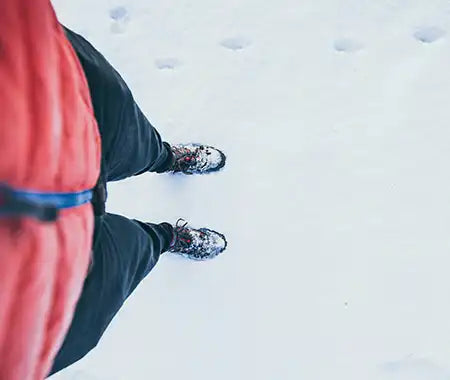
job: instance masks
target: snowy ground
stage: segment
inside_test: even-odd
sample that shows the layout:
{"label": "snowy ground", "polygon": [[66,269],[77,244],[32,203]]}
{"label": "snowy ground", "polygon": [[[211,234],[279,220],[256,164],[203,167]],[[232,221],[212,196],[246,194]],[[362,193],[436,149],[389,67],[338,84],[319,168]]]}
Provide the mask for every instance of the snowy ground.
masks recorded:
{"label": "snowy ground", "polygon": [[208,225],[226,233],[231,244],[227,254],[210,263],[193,263],[165,256],[116,318],[94,353],[53,380],[300,380],[450,380],[450,142],[450,72],[450,0],[229,0],[225,1],[189,0],[156,1],[136,0],[54,0],[60,20],[86,36],[112,61],[129,83],[143,109],[168,142],[200,141],[221,146],[229,155],[229,166],[219,175],[186,178],[146,175],[110,186],[109,211],[150,221],[174,221],[181,215],[196,225]]}

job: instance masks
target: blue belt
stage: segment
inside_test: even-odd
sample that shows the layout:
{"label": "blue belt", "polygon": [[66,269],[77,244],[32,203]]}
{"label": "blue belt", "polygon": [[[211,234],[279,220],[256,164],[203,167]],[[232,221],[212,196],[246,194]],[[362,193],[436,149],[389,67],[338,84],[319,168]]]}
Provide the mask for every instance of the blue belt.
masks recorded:
{"label": "blue belt", "polygon": [[54,221],[57,219],[59,210],[62,209],[75,208],[91,201],[93,194],[92,190],[87,190],[79,192],[61,193],[38,192],[14,189],[4,184],[0,184],[0,217],[28,216],[43,221]]}

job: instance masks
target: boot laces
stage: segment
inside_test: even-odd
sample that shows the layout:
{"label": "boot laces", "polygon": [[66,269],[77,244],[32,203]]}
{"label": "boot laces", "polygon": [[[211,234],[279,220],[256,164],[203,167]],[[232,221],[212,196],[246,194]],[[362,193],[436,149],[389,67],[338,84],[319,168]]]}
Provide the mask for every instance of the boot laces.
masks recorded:
{"label": "boot laces", "polygon": [[[205,149],[206,148],[202,145],[198,146],[193,149],[185,147],[174,147],[172,148],[175,154],[176,158],[174,166],[174,171],[182,171],[188,167],[192,167],[198,169],[203,169],[207,166],[208,162],[207,160],[203,160],[204,162],[199,161],[198,159],[200,156],[200,151],[206,150]],[[206,151],[206,154],[209,155],[212,153]]]}
{"label": "boot laces", "polygon": [[187,228],[188,223],[185,219],[179,218],[176,223],[174,228],[175,238],[175,242],[173,246],[173,248],[178,248],[176,249],[185,248],[183,249],[189,248],[192,242],[192,236],[189,230],[189,228]]}

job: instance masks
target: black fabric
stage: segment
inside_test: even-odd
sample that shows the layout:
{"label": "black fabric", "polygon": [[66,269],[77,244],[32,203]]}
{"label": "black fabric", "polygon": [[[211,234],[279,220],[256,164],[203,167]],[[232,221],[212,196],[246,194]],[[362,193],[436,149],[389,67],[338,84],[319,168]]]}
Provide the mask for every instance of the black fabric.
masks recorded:
{"label": "black fabric", "polygon": [[164,172],[172,165],[174,158],[168,143],[162,142],[160,135],[145,117],[135,102],[129,89],[118,73],[94,47],[81,36],[65,28],[65,32],[75,51],[85,72],[102,141],[102,166],[100,178],[94,192],[95,225],[92,262],[68,333],[61,348],[56,357],[50,374],[57,372],[84,357],[98,342],[107,327],[126,299],[156,264],[161,254],[167,250],[173,236],[173,228],[169,223],[155,224],[145,223],[105,212],[105,204],[107,196],[107,182],[118,180],[149,171]]}
{"label": "black fabric", "polygon": [[96,215],[104,215],[107,192],[106,182],[119,180],[149,171],[161,173],[165,171],[172,165],[174,158],[168,143],[163,142],[158,132],[146,118],[135,101],[130,90],[120,75],[103,56],[84,38],[71,30],[64,28],[66,35],[78,57],[88,82],[95,116],[99,127],[102,145],[102,168],[100,178],[96,188],[104,192],[104,203],[97,195],[93,202]]}
{"label": "black fabric", "polygon": [[100,176],[94,189],[93,190],[93,197],[91,201],[93,208],[95,216],[103,216],[106,211],[106,207],[107,193],[106,182],[102,176]]}
{"label": "black fabric", "polygon": [[159,134],[144,115],[136,103],[130,90],[120,75],[101,54],[87,41],[81,36],[65,28],[66,35],[73,47],[79,59],[87,79],[89,87],[95,115],[101,133],[105,177],[106,181],[115,181],[148,171],[155,172],[163,172],[169,167],[172,159],[170,145],[163,143]]}
{"label": "black fabric", "polygon": [[85,281],[81,297],[78,302],[72,323],[62,346],[55,359],[50,375],[59,371],[79,360],[95,347],[106,329],[127,298],[141,281],[150,272],[157,262],[162,252],[167,250],[173,235],[173,228],[169,223],[155,224],[148,224],[111,214],[106,214],[96,233],[98,237],[96,247],[93,253],[92,264],[88,275]]}

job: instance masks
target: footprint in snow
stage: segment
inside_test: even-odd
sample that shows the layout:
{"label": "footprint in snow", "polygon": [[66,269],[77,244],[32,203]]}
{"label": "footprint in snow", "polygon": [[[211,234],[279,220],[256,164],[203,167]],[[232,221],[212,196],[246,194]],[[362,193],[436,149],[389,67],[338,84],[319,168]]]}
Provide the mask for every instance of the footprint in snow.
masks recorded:
{"label": "footprint in snow", "polygon": [[221,41],[220,44],[223,47],[227,49],[235,51],[242,50],[251,45],[251,41],[243,37],[231,37],[233,38],[228,38]]}
{"label": "footprint in snow", "polygon": [[348,53],[353,53],[361,50],[364,48],[363,44],[358,41],[352,39],[346,38],[340,38],[335,40],[333,46],[335,50],[335,51],[339,52]]}
{"label": "footprint in snow", "polygon": [[415,39],[423,43],[432,43],[442,38],[446,33],[444,30],[437,27],[424,27],[417,29],[413,35]]}
{"label": "footprint in snow", "polygon": [[383,363],[380,367],[381,371],[386,375],[386,379],[393,380],[448,380],[450,376],[449,372],[444,368],[441,367],[433,361],[423,358],[415,358],[410,356],[405,359]]}
{"label": "footprint in snow", "polygon": [[181,61],[176,58],[164,58],[156,59],[155,61],[155,65],[158,69],[163,70],[173,70],[180,66],[182,64]]}
{"label": "footprint in snow", "polygon": [[129,23],[130,19],[128,11],[126,7],[122,6],[118,6],[111,9],[110,10],[109,14],[111,21],[111,31],[114,33],[124,33],[126,30],[127,24]]}
{"label": "footprint in snow", "polygon": [[128,16],[128,12],[126,8],[122,6],[117,6],[119,7],[112,8],[109,13],[110,14],[110,18],[116,21],[121,20],[122,20]]}

